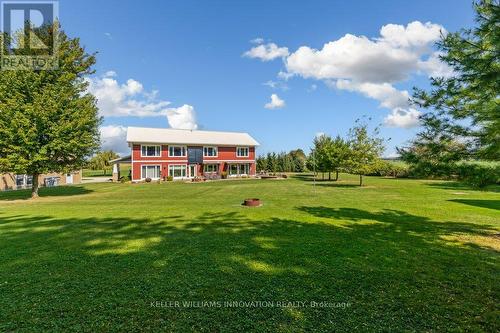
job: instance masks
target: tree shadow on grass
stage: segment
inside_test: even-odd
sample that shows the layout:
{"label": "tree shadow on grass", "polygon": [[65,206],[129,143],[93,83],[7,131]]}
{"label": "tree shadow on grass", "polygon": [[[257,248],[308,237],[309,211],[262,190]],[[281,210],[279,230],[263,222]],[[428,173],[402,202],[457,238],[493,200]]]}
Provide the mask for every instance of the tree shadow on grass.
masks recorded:
{"label": "tree shadow on grass", "polygon": [[[355,184],[354,182],[350,183],[334,182],[331,182],[327,183],[317,183],[315,186],[324,187],[328,187],[347,188],[360,188],[359,184]],[[367,186],[366,185],[366,183],[364,186],[360,186],[363,187]],[[310,184],[312,185],[314,186],[314,184]]]}
{"label": "tree shadow on grass", "polygon": [[[45,187],[39,188],[39,197],[55,197],[66,196],[81,195],[86,194],[94,192],[82,186],[74,185],[69,186]],[[31,189],[26,189],[24,190],[20,190],[0,191],[0,201],[26,200],[31,198]]]}
{"label": "tree shadow on grass", "polygon": [[[441,237],[455,233],[483,234],[491,232],[490,226],[453,222],[441,222],[395,210],[372,212],[357,209],[302,206],[297,209],[299,214],[295,220],[272,217],[262,220],[252,219],[240,212],[208,212],[194,218],[169,215],[153,219],[127,218],[59,218],[55,216],[0,216],[0,295],[0,330],[116,330],[215,331],[278,331],[395,330],[437,331],[455,329],[492,330],[499,283],[498,255],[487,248],[444,241]],[[281,301],[350,302],[350,307],[225,307],[224,301]],[[220,301],[221,306],[183,307],[182,301]],[[154,301],[179,301],[179,306],[156,306]],[[311,216],[325,220],[311,221]]]}
{"label": "tree shadow on grass", "polygon": [[315,180],[317,183],[318,182],[333,182],[335,181],[334,179],[335,175],[336,174],[332,173],[332,176],[330,180],[329,181],[328,176],[326,173],[324,179],[320,176],[318,175],[314,180],[314,175],[311,173],[303,173],[301,174],[295,174],[291,175],[291,179],[292,178],[303,181],[312,182]]}
{"label": "tree shadow on grass", "polygon": [[500,200],[489,200],[483,199],[485,200],[477,199],[450,199],[452,200],[447,200],[449,201],[464,204],[473,206],[478,207],[487,208],[495,210],[500,210]]}

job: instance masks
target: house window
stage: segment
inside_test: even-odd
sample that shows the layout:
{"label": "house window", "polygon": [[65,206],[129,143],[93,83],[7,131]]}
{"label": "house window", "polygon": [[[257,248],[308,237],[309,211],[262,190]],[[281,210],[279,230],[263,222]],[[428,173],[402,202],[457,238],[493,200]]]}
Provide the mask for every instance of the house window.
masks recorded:
{"label": "house window", "polygon": [[51,187],[58,186],[60,178],[61,177],[57,177],[51,176],[49,177],[45,177],[44,182],[46,187]]}
{"label": "house window", "polygon": [[160,165],[143,165],[141,170],[142,170],[141,178],[146,179],[144,178],[159,179],[160,177]]}
{"label": "house window", "polygon": [[141,156],[144,157],[157,157],[161,156],[161,146],[157,145],[152,145],[150,146],[145,145],[141,146]]}
{"label": "house window", "polygon": [[217,173],[218,171],[218,164],[204,164],[204,173]]}
{"label": "house window", "polygon": [[238,147],[237,150],[237,157],[248,157],[249,155],[249,148],[247,147]]}
{"label": "house window", "polygon": [[186,165],[169,165],[169,176],[171,176],[174,178],[186,178]]}
{"label": "house window", "polygon": [[33,178],[33,176],[29,175],[16,175],[15,180],[16,178],[16,186],[17,188],[28,187],[32,186]]}
{"label": "house window", "polygon": [[172,157],[185,157],[186,155],[186,147],[182,146],[169,146],[169,156]]}
{"label": "house window", "polygon": [[230,164],[228,170],[229,168],[229,174],[230,176],[234,176],[249,175],[250,167],[250,165],[248,164]]}
{"label": "house window", "polygon": [[249,173],[249,164],[241,164],[240,167],[239,173],[243,175],[248,175]]}
{"label": "house window", "polygon": [[238,175],[238,165],[236,164],[232,164],[230,165],[229,166],[229,175],[233,176],[234,174],[234,176]]}
{"label": "house window", "polygon": [[218,153],[217,147],[204,147],[203,153],[204,155],[204,157],[217,157]]}

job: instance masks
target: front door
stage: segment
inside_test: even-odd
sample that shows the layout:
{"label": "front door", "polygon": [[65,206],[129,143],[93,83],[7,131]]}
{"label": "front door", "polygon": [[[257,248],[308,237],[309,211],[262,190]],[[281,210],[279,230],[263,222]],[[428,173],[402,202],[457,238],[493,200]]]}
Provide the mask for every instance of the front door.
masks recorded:
{"label": "front door", "polygon": [[189,177],[193,178],[197,176],[197,165],[189,165]]}
{"label": "front door", "polygon": [[66,176],[66,184],[72,184],[73,182],[73,174],[69,173]]}

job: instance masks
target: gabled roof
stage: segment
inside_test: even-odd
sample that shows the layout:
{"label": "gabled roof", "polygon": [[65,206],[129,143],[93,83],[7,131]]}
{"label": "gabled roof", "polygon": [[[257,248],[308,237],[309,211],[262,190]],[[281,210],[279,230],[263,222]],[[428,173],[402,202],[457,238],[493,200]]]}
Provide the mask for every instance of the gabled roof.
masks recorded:
{"label": "gabled roof", "polygon": [[132,127],[128,127],[127,134],[127,143],[151,143],[174,144],[206,145],[247,146],[258,146],[259,144],[256,140],[247,133],[235,132],[204,131],[200,130],[190,130],[172,129],[154,128]]}

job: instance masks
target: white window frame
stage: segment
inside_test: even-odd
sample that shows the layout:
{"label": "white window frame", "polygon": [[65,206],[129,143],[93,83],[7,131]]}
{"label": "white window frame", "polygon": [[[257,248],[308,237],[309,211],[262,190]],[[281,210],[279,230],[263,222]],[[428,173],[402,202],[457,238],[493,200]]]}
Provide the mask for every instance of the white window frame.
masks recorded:
{"label": "white window frame", "polygon": [[[218,157],[218,147],[214,146],[204,146],[203,149],[203,157]],[[209,155],[205,153],[208,152],[208,148],[209,150],[210,148],[214,150],[215,151],[215,155]]]}
{"label": "white window frame", "polygon": [[[203,171],[204,175],[206,173],[214,174],[212,173],[218,173],[219,171],[219,164],[215,163],[208,163],[203,165]],[[208,166],[215,166],[216,171],[206,171],[206,170]]]}
{"label": "white window frame", "polygon": [[[141,145],[141,157],[160,157],[161,155],[161,145]],[[143,152],[143,147],[156,147],[155,151],[155,155],[144,155]],[[146,150],[147,152],[147,149]],[[142,170],[141,171],[142,173]]]}
{"label": "white window frame", "polygon": [[[250,156],[250,152],[249,147],[237,147],[236,150],[236,156],[239,157],[248,157]],[[247,154],[246,155],[242,155],[240,151],[242,149],[246,149]]]}
{"label": "white window frame", "polygon": [[[29,175],[23,174],[21,175],[15,175],[14,179],[15,177],[16,188],[27,188],[31,186],[33,181],[33,179],[32,175]],[[17,184],[19,179],[22,180],[22,184],[19,185]]]}
{"label": "white window frame", "polygon": [[[250,163],[232,163],[228,165],[228,176],[231,177],[249,176],[250,174],[251,167]],[[236,173],[231,173],[231,169],[233,165],[234,166],[236,167]],[[241,171],[246,168],[248,172],[249,173],[243,172]]]}
{"label": "white window frame", "polygon": [[[168,156],[171,157],[186,157],[187,155],[187,146],[179,145],[169,145],[168,148]],[[171,148],[181,148],[183,152],[183,155],[175,156],[176,155],[171,155]]]}
{"label": "white window frame", "polygon": [[[172,177],[174,178],[172,179],[183,179],[188,178],[188,166],[185,164],[170,164],[168,167],[168,175]],[[173,171],[175,167],[179,167],[184,168],[184,176],[176,177],[173,175]]]}
{"label": "white window frame", "polygon": [[[153,178],[151,177],[152,180],[157,180],[161,178],[161,165],[157,164],[142,164],[141,167],[141,179],[143,180],[149,177],[145,177],[143,168],[146,167],[147,170],[147,168],[148,167],[158,167],[159,171],[159,177],[155,178]],[[147,173],[147,171],[146,170],[146,175]]]}

